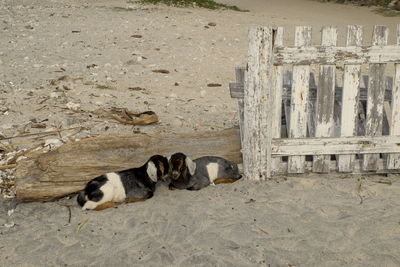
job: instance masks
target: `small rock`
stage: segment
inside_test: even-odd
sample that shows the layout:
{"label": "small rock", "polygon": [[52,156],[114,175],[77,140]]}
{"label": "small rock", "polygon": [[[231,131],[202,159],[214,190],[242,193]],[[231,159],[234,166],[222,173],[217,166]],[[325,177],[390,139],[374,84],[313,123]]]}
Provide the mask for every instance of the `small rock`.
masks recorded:
{"label": "small rock", "polygon": [[61,95],[57,92],[51,92],[50,95],[51,98],[57,98]]}
{"label": "small rock", "polygon": [[68,109],[73,110],[78,110],[81,106],[80,104],[71,102],[68,102],[67,105],[66,105]]}
{"label": "small rock", "polygon": [[203,98],[207,95],[207,91],[205,90],[201,90],[200,92],[200,96]]}
{"label": "small rock", "polygon": [[136,38],[142,38],[142,35],[136,34],[132,35],[129,37]]}
{"label": "small rock", "polygon": [[5,227],[10,228],[14,227],[15,225],[16,224],[12,221],[8,223],[5,223],[4,225]]}
{"label": "small rock", "polygon": [[152,72],[157,73],[161,73],[167,74],[171,73],[167,70],[163,69],[158,69],[156,70],[152,70]]}
{"label": "small rock", "polygon": [[173,93],[169,95],[169,98],[176,99],[177,97],[177,95]]}
{"label": "small rock", "polygon": [[209,87],[221,87],[222,85],[218,83],[210,83],[206,85]]}
{"label": "small rock", "polygon": [[183,125],[183,121],[180,119],[175,119],[172,121],[172,125],[176,127],[182,127]]}
{"label": "small rock", "polygon": [[211,22],[207,24],[209,25],[208,26],[216,27],[214,26],[218,25],[214,22]]}

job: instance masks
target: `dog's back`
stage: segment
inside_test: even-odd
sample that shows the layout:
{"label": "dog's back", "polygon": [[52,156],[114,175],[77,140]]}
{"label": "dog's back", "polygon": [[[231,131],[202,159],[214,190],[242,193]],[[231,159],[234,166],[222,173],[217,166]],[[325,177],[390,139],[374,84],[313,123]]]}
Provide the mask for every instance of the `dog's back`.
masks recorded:
{"label": "dog's back", "polygon": [[241,178],[237,164],[220,157],[210,156],[206,156],[193,160],[196,164],[196,169],[195,173],[191,178],[191,186],[188,190],[198,190],[207,186],[214,183],[215,180],[219,178],[230,178],[234,180]]}

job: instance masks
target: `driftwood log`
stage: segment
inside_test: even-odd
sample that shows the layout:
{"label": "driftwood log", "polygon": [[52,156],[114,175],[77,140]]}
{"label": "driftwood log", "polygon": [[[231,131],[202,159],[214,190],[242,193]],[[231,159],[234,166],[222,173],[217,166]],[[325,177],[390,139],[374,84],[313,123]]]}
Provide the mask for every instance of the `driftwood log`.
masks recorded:
{"label": "driftwood log", "polygon": [[146,162],[150,156],[155,154],[170,155],[176,152],[182,152],[193,158],[208,155],[220,156],[237,163],[241,162],[239,129],[229,129],[219,132],[213,132],[197,134],[157,136],[151,136],[142,134],[128,135],[107,135],[86,139],[63,145],[57,149],[43,154],[31,154],[28,158],[18,162],[16,176],[16,190],[17,198],[23,201],[50,201],[77,192],[83,188],[87,181],[99,175],[109,172],[140,166]]}

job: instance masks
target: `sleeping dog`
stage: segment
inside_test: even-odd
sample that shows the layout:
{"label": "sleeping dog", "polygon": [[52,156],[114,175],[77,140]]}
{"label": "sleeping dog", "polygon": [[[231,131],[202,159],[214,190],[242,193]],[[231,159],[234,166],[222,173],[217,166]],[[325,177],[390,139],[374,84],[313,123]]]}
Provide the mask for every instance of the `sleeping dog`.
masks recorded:
{"label": "sleeping dog", "polygon": [[241,178],[237,164],[224,159],[220,157],[208,156],[203,157],[193,160],[193,161],[183,153],[175,153],[169,158],[170,170],[170,189],[178,188],[177,189],[199,190],[211,184],[213,184],[233,182]]}
{"label": "sleeping dog", "polygon": [[82,206],[82,210],[91,209],[100,210],[115,206],[124,201],[131,202],[142,201],[151,198],[155,190],[156,183],[161,179],[165,181],[168,176],[169,170],[168,159],[160,155],[154,155],[142,166],[138,168],[133,168],[117,172],[108,173],[97,177],[88,182],[83,190],[79,194],[77,198],[78,205]]}

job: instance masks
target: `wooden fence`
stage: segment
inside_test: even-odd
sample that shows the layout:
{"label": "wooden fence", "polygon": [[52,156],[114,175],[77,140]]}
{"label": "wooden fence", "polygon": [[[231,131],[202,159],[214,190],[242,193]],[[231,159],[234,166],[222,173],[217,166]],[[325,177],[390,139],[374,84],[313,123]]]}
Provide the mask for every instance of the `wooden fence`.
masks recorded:
{"label": "wooden fence", "polygon": [[274,175],[289,174],[299,174],[312,171],[319,173],[337,172],[356,173],[375,172],[379,173],[400,172],[400,25],[397,26],[396,45],[388,45],[388,28],[384,26],[374,26],[371,46],[362,46],[363,31],[361,26],[349,25],[345,47],[337,47],[337,29],[333,27],[322,27],[322,44],[318,46],[311,46],[311,27],[296,27],[294,46],[283,46],[283,28],[256,27],[249,30],[248,67],[236,69],[236,83],[230,84],[231,96],[238,98],[240,119],[244,173],[247,178],[255,180],[265,179]]}

